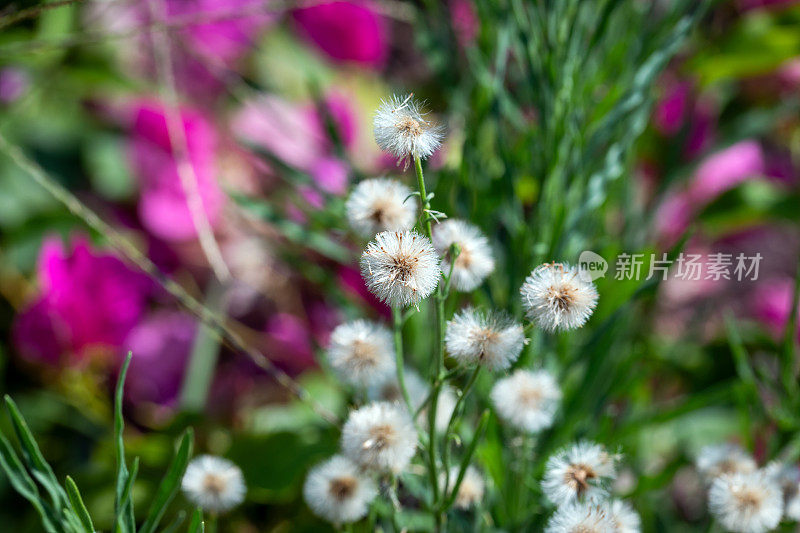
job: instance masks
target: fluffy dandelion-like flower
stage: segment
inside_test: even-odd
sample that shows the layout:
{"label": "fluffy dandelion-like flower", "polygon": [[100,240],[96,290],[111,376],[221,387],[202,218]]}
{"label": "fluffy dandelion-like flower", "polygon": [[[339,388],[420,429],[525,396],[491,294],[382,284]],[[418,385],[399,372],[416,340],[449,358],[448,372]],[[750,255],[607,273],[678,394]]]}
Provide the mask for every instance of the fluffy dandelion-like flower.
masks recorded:
{"label": "fluffy dandelion-like flower", "polygon": [[520,290],[523,305],[529,318],[546,331],[567,330],[582,327],[591,315],[597,303],[598,294],[594,284],[583,276],[579,268],[559,263],[542,264],[532,271],[525,281]]}
{"label": "fluffy dandelion-like flower", "polygon": [[436,287],[441,276],[438,257],[431,242],[428,238],[413,232],[383,232],[376,235],[375,239],[371,241],[362,255],[360,263],[362,275],[369,290],[388,305],[395,307],[403,307],[417,304],[432,293]]}
{"label": "fluffy dandelion-like flower", "polygon": [[382,101],[374,116],[373,123],[374,136],[377,144],[383,150],[405,160],[407,165],[410,158],[417,157],[424,159],[433,154],[440,145],[444,137],[443,128],[425,119],[426,114],[421,109],[420,103],[414,100],[412,94],[405,97],[395,95],[390,98]]}
{"label": "fluffy dandelion-like flower", "polygon": [[783,512],[783,496],[779,486],[764,470],[748,473],[734,473],[721,475],[712,482],[709,492],[709,509],[720,524],[730,531],[741,533],[762,533],[774,529],[780,522]]}
{"label": "fluffy dandelion-like flower", "polygon": [[[473,466],[468,466],[455,498],[454,503],[455,507],[462,509],[468,509],[472,507],[482,500],[485,492],[485,483],[483,478],[479,472]],[[440,476],[440,482],[443,486],[445,479],[447,479],[448,489],[451,495],[461,467],[455,466],[449,470],[447,478],[443,472]]]}
{"label": "fluffy dandelion-like flower", "polygon": [[576,444],[566,447],[548,459],[542,486],[543,492],[551,502],[559,506],[566,505],[577,501],[594,499],[605,495],[606,491],[600,484],[610,481],[615,475],[617,457],[608,453],[603,446],[591,442],[583,441]]}
{"label": "fluffy dandelion-like flower", "polygon": [[413,193],[407,186],[395,180],[384,178],[376,178],[362,181],[355,188],[350,195],[345,205],[347,217],[351,226],[358,234],[370,238],[380,231],[403,231],[411,229],[416,221],[417,205],[413,198],[408,197]]}
{"label": "fluffy dandelion-like flower", "polygon": [[723,474],[740,473],[749,473],[754,472],[757,468],[755,460],[744,450],[738,445],[731,443],[724,443],[720,444],[709,445],[702,448],[696,458],[695,463],[697,469],[708,484],[715,478]]}
{"label": "fluffy dandelion-like flower", "polygon": [[344,454],[362,467],[380,471],[400,472],[408,465],[415,452],[416,446],[416,431],[410,416],[405,408],[388,402],[376,402],[360,408],[351,412],[342,430],[342,449]]}
{"label": "fluffy dandelion-like flower", "polygon": [[451,284],[456,290],[467,292],[476,289],[494,269],[495,263],[488,239],[481,232],[477,227],[462,220],[452,219],[438,224],[433,228],[433,243],[438,252],[443,255],[442,271],[446,273],[450,271],[451,265],[451,260],[448,253],[451,245],[457,244],[460,250],[452,266]]}
{"label": "fluffy dandelion-like flower", "polygon": [[395,358],[392,334],[387,328],[377,323],[366,320],[357,320],[336,326],[331,335],[330,344],[327,354],[330,364],[343,381],[356,385],[366,385],[377,380],[382,380],[395,372]]}
{"label": "fluffy dandelion-like flower", "polygon": [[503,370],[508,368],[519,356],[525,342],[524,332],[522,326],[503,315],[491,312],[485,313],[469,307],[457,314],[448,322],[445,337],[446,346],[450,355],[464,365],[476,363],[486,366],[490,370]]}
{"label": "fluffy dandelion-like flower", "polygon": [[606,509],[610,520],[614,527],[615,533],[639,533],[641,530],[641,519],[639,515],[628,502],[620,499],[615,499],[608,503]]}
{"label": "fluffy dandelion-like flower", "polygon": [[610,519],[607,506],[593,503],[572,503],[558,508],[550,518],[545,529],[545,533],[617,533],[614,523]]}
{"label": "fluffy dandelion-like flower", "polygon": [[533,433],[551,427],[562,396],[561,391],[554,377],[546,370],[530,371],[519,369],[510,376],[497,381],[492,390],[491,397],[494,406],[501,419],[514,426],[526,432]]}
{"label": "fluffy dandelion-like flower", "polygon": [[244,500],[246,489],[242,473],[238,466],[226,459],[220,457],[208,455],[202,455],[193,459],[188,465],[182,479],[182,489],[188,499],[195,505],[207,511],[216,512],[224,512],[238,505]]}
{"label": "fluffy dandelion-like flower", "polygon": [[309,473],[304,484],[303,491],[304,497],[310,509],[318,516],[335,524],[348,523],[359,520],[367,514],[370,504],[377,494],[377,488],[375,482],[369,477],[362,473],[358,466],[349,459],[343,456],[337,455],[314,467]]}
{"label": "fluffy dandelion-like flower", "polygon": [[770,463],[763,469],[778,485],[782,490],[784,501],[784,518],[788,520],[795,521],[800,520],[800,471],[796,465],[792,464],[774,463]]}

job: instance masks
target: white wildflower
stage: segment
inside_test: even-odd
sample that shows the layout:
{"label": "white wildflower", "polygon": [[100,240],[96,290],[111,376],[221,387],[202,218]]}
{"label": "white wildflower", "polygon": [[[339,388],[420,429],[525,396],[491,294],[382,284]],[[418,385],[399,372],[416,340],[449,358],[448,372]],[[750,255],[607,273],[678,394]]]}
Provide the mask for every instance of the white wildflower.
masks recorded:
{"label": "white wildflower", "polygon": [[784,505],[784,518],[791,521],[796,521],[800,520],[800,471],[797,465],[774,462],[767,465],[763,470],[768,475],[777,483],[783,493]]}
{"label": "white wildflower", "polygon": [[439,126],[425,119],[426,114],[421,109],[421,105],[413,99],[413,95],[402,97],[395,95],[390,98],[382,101],[373,118],[373,129],[376,142],[381,149],[405,160],[407,165],[409,158],[417,157],[424,159],[430,156],[439,148],[444,136],[443,129]]}
{"label": "white wildflower", "polygon": [[[476,505],[483,499],[485,490],[485,483],[482,475],[473,466],[468,466],[466,470],[461,484],[455,498],[454,503],[455,507],[462,509],[468,509]],[[440,476],[440,485],[444,486],[445,479],[447,479],[448,491],[450,495],[457,481],[460,469],[460,466],[452,466],[446,477],[443,472]]]}
{"label": "white wildflower", "polygon": [[375,239],[371,241],[362,255],[360,263],[362,275],[369,290],[385,303],[394,307],[403,307],[417,304],[432,293],[436,287],[441,276],[438,257],[429,239],[414,232],[383,232],[376,235]]}
{"label": "white wildflower", "polygon": [[762,533],[774,529],[780,522],[783,512],[783,497],[779,485],[763,470],[749,473],[733,473],[720,475],[712,482],[709,492],[709,509],[718,522],[729,531],[741,533]]}
{"label": "white wildflower", "polygon": [[330,344],[327,354],[330,364],[343,381],[351,384],[364,386],[377,380],[383,380],[395,373],[395,355],[392,334],[385,326],[366,320],[357,320],[336,326],[331,335]]}
{"label": "white wildflower", "polygon": [[562,396],[561,391],[554,377],[546,370],[530,371],[519,369],[509,376],[497,381],[492,390],[491,397],[494,406],[500,418],[521,430],[532,433],[551,427]]}
{"label": "white wildflower", "polygon": [[349,523],[359,520],[367,514],[370,504],[377,494],[377,488],[375,482],[361,471],[358,466],[349,459],[343,456],[337,455],[314,467],[308,474],[303,489],[304,497],[310,509],[318,516],[334,524]]}
{"label": "white wildflower", "polygon": [[520,290],[523,305],[529,318],[541,328],[549,331],[574,329],[583,326],[591,315],[597,303],[598,293],[593,283],[580,273],[579,268],[559,263],[542,264],[532,271],[525,281]]}
{"label": "white wildflower", "polygon": [[749,473],[754,472],[757,468],[756,463],[752,456],[736,444],[730,443],[724,443],[710,445],[703,447],[698,454],[695,461],[696,468],[709,484],[715,478],[723,474],[736,473]]}
{"label": "white wildflower", "polygon": [[214,512],[224,512],[238,505],[244,500],[246,489],[241,470],[233,462],[220,457],[208,455],[202,455],[193,459],[188,465],[182,479],[182,489],[188,499],[195,505],[207,511]]}
{"label": "white wildflower", "polygon": [[611,481],[615,475],[617,457],[608,453],[603,446],[591,442],[583,441],[564,448],[549,458],[547,462],[542,487],[544,493],[551,502],[559,506],[564,505],[585,499],[588,500],[606,495],[606,490],[603,485]]}
{"label": "white wildflower", "polygon": [[491,312],[481,312],[469,307],[457,314],[448,322],[445,337],[446,346],[449,354],[462,365],[481,364],[494,371],[507,369],[519,356],[525,342],[522,326],[504,315]]}
{"label": "white wildflower", "polygon": [[342,430],[342,449],[344,454],[362,467],[380,471],[400,472],[408,465],[415,452],[417,442],[415,429],[407,410],[399,405],[386,402],[376,402],[360,408],[351,412]]}
{"label": "white wildflower", "polygon": [[495,264],[491,248],[488,240],[477,227],[462,220],[451,219],[435,225],[433,229],[433,243],[438,252],[443,255],[442,270],[445,274],[450,271],[451,265],[449,250],[452,244],[457,244],[460,250],[452,267],[451,286],[459,291],[468,292],[477,288],[490,273],[494,270]]}
{"label": "white wildflower", "polygon": [[593,503],[571,503],[559,507],[550,518],[545,529],[545,533],[617,533],[614,523],[610,519],[607,506]]}
{"label": "white wildflower", "polygon": [[641,519],[639,515],[628,502],[620,499],[614,499],[608,503],[606,508],[610,520],[614,526],[615,533],[639,533],[641,530]]}
{"label": "white wildflower", "polygon": [[417,213],[417,202],[411,195],[412,191],[405,185],[395,180],[384,178],[376,178],[362,181],[354,188],[345,205],[348,220],[352,228],[360,235],[371,238],[377,233],[384,231],[401,231],[410,230],[415,224]]}

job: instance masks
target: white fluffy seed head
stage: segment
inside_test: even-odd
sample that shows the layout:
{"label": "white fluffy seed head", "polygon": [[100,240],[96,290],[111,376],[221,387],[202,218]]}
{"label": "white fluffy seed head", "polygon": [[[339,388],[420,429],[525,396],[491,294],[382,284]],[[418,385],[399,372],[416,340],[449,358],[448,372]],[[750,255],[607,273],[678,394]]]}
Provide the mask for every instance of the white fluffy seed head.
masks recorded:
{"label": "white fluffy seed head", "polygon": [[404,307],[417,304],[432,293],[438,284],[441,274],[438,257],[430,240],[426,237],[413,232],[383,232],[376,235],[374,240],[370,242],[362,255],[360,263],[362,275],[369,290],[387,305],[394,307]]}
{"label": "white fluffy seed head", "polygon": [[519,369],[509,376],[497,381],[491,392],[491,399],[499,417],[509,424],[525,432],[535,433],[551,426],[559,406],[562,394],[557,382],[551,374],[545,370],[531,371]]}
{"label": "white fluffy seed head", "polygon": [[639,515],[629,503],[620,499],[614,499],[605,506],[610,520],[614,527],[614,533],[640,533],[641,529],[641,519]]}
{"label": "white fluffy seed head", "polygon": [[[395,374],[382,381],[375,382],[367,389],[368,398],[372,401],[387,401],[406,407]],[[404,381],[412,407],[415,411],[419,409],[430,393],[430,388],[414,370],[406,368],[404,372]],[[438,400],[435,424],[437,431],[445,430],[456,403],[456,396],[451,387],[446,385],[441,388]],[[427,408],[420,411],[417,422],[424,424],[427,419]]]}
{"label": "white fluffy seed head", "polygon": [[607,506],[602,504],[573,502],[559,507],[550,518],[545,529],[545,533],[619,533],[611,520]]}
{"label": "white fluffy seed head", "polygon": [[350,523],[359,520],[367,514],[370,504],[376,496],[378,491],[374,480],[362,472],[356,464],[344,456],[337,455],[312,468],[308,475],[304,484],[303,491],[305,500],[310,509],[318,516],[334,524]]}
{"label": "white fluffy seed head", "polygon": [[800,470],[797,465],[776,462],[772,462],[763,469],[765,473],[771,477],[780,488],[783,494],[784,504],[784,519],[791,521],[796,521],[800,520]]}
{"label": "white fluffy seed head", "polygon": [[491,312],[482,312],[469,307],[455,315],[447,324],[445,342],[449,354],[460,363],[464,365],[480,364],[494,371],[505,370],[518,358],[525,342],[523,327],[503,314]]}
{"label": "white fluffy seed head", "polygon": [[330,345],[327,354],[329,362],[334,370],[343,381],[354,385],[365,386],[378,380],[384,380],[395,372],[395,357],[392,334],[385,326],[366,320],[358,320],[338,325],[331,334]]}
{"label": "white fluffy seed head", "polygon": [[449,255],[451,245],[457,244],[460,250],[452,267],[451,286],[459,291],[468,292],[477,288],[494,269],[495,264],[491,248],[488,240],[477,227],[462,220],[450,219],[435,225],[433,229],[433,244],[437,251],[443,256],[442,271],[448,273],[451,267],[451,261]]}
{"label": "white fluffy seed head", "polygon": [[417,157],[425,159],[434,153],[439,147],[444,137],[443,127],[427,120],[419,102],[413,99],[413,95],[403,96],[394,95],[390,98],[382,101],[373,118],[373,128],[375,140],[380,148],[407,162],[410,158]]}
{"label": "white fluffy seed head", "polygon": [[345,205],[348,221],[355,232],[364,237],[372,238],[377,232],[388,231],[401,231],[410,230],[415,224],[417,212],[417,203],[413,197],[408,197],[413,193],[407,186],[395,180],[384,178],[376,178],[362,181],[354,188]]}
{"label": "white fluffy seed head", "polygon": [[398,473],[405,469],[414,455],[417,443],[416,432],[410,416],[406,409],[397,404],[386,402],[377,402],[365,406],[351,412],[342,430],[342,452],[361,467],[377,471]]}
{"label": "white fluffy seed head", "polygon": [[532,271],[525,281],[520,290],[523,305],[529,318],[539,327],[548,331],[567,330],[582,327],[591,315],[597,303],[598,293],[593,283],[582,274],[579,268],[560,263],[550,263],[541,265]]}
{"label": "white fluffy seed head", "polygon": [[712,482],[709,492],[709,510],[719,523],[729,531],[741,533],[762,533],[773,530],[779,523],[783,514],[783,496],[779,485],[764,470],[747,473],[734,473],[721,475]]}
{"label": "white fluffy seed head", "polygon": [[[454,503],[455,507],[466,510],[476,505],[483,499],[485,490],[485,483],[482,475],[473,466],[468,466],[461,484],[455,498]],[[453,466],[448,472],[447,479],[448,493],[451,494],[457,480],[460,469],[460,466]],[[440,484],[443,491],[446,478],[444,472],[440,476]]]}
{"label": "white fluffy seed head", "polygon": [[724,443],[710,445],[703,447],[698,454],[695,461],[696,468],[704,479],[706,483],[710,483],[717,477],[724,474],[741,473],[749,473],[753,472],[757,469],[757,465],[752,456],[739,446],[732,443]]}
{"label": "white fluffy seed head", "polygon": [[244,500],[246,489],[242,472],[234,463],[224,458],[208,455],[202,455],[193,459],[188,465],[184,474],[181,487],[188,500],[197,506],[207,511],[219,513],[227,511],[238,505]]}
{"label": "white fluffy seed head", "polygon": [[582,441],[564,448],[549,458],[546,464],[545,474],[542,483],[542,490],[549,500],[557,506],[561,506],[581,501],[588,501],[594,499],[601,499],[607,492],[606,486],[612,481],[616,473],[616,466],[617,456],[608,453],[602,445],[586,441]]}

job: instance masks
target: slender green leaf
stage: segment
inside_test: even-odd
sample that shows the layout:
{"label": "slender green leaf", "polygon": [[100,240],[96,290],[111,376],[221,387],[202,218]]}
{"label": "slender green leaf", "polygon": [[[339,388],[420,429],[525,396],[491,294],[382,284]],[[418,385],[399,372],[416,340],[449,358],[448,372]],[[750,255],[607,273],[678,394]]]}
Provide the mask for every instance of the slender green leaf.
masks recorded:
{"label": "slender green leaf", "polygon": [[138,472],[139,460],[137,456],[133,461],[131,469],[120,497],[120,501],[119,510],[115,517],[115,531],[128,532],[135,533],[136,529],[133,511],[132,489]]}
{"label": "slender green leaf", "polygon": [[81,496],[78,488],[73,479],[67,475],[65,484],[68,497],[73,511],[80,521],[85,531],[89,533],[94,533],[95,530],[90,516]]}
{"label": "slender green leaf", "polygon": [[193,432],[190,427],[183,434],[174,457],[155,495],[146,520],[139,533],[154,533],[167,507],[174,497],[180,486],[181,480],[192,453]]}
{"label": "slender green leaf", "polygon": [[129,481],[129,474],[125,460],[123,435],[124,425],[124,421],[122,412],[123,394],[123,389],[126,375],[133,354],[129,352],[121,368],[115,392],[114,413],[114,424],[115,452],[117,467],[117,472],[115,502],[115,530],[132,531],[136,528],[131,526],[130,521],[121,519],[128,514],[125,507],[124,491]]}
{"label": "slender green leaf", "polygon": [[202,512],[198,507],[193,513],[188,529],[188,533],[204,533],[204,524]]}

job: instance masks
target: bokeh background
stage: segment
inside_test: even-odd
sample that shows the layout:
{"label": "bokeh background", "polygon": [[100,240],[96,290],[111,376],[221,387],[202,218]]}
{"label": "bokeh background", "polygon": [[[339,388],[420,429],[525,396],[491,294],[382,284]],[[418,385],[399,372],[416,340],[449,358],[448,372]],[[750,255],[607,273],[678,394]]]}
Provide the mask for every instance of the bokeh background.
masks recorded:
{"label": "bokeh background", "polygon": [[[519,312],[516,291],[527,272],[541,259],[576,260],[574,252],[590,248],[612,263],[620,252],[661,253],[680,245],[685,252],[763,255],[758,281],[665,281],[638,298],[640,285],[608,277],[598,281],[601,299],[595,323],[624,311],[613,337],[573,381],[590,385],[571,405],[567,434],[602,434],[630,457],[623,481],[648,531],[707,531],[703,489],[690,461],[702,444],[738,440],[763,460],[786,446],[800,454],[796,413],[760,413],[776,397],[770,386],[790,312],[800,244],[800,7],[789,1],[740,0],[711,3],[682,34],[669,33],[671,1],[629,2],[609,19],[610,35],[583,44],[598,60],[579,75],[585,113],[567,114],[564,129],[577,129],[570,146],[606,164],[602,197],[545,211],[558,191],[542,186],[546,175],[593,188],[589,163],[560,159],[558,138],[543,133],[550,117],[547,95],[514,57],[518,35],[503,2],[427,1],[284,2],[277,0],[89,0],[50,8],[22,1],[0,11],[0,184],[0,390],[15,397],[60,477],[69,472],[77,480],[98,527],[107,530],[112,516],[114,461],[111,430],[111,391],[124,354],[135,353],[125,389],[128,451],[143,461],[134,495],[146,502],[172,453],[174,438],[189,425],[197,431],[196,449],[229,457],[242,466],[249,489],[247,501],[222,527],[234,532],[318,530],[328,527],[311,516],[298,493],[308,467],[337,450],[338,430],[293,396],[266,370],[201,326],[195,316],[116,250],[110,235],[95,232],[30,177],[8,153],[15,145],[199,300],[229,317],[233,328],[329,410],[342,413],[350,398],[320,367],[318,355],[333,327],[349,317],[388,317],[388,310],[367,293],[356,267],[362,243],[347,231],[342,208],[351,183],[384,174],[412,182],[414,174],[378,151],[371,134],[371,113],[392,92],[414,92],[447,128],[447,142],[427,164],[437,209],[475,221],[497,245],[498,271],[471,300]],[[627,131],[593,148],[588,138],[615,94],[637,94]],[[6,531],[38,531],[37,516],[0,476],[0,521]],[[737,372],[725,317],[745,344],[760,378],[754,405]],[[180,179],[187,171],[196,177],[196,195],[208,226],[199,234]],[[425,360],[425,314],[410,323],[410,354]],[[502,476],[502,457],[485,448],[480,455],[489,475]],[[647,73],[639,66],[674,45]],[[187,505],[176,500],[170,513]]]}

